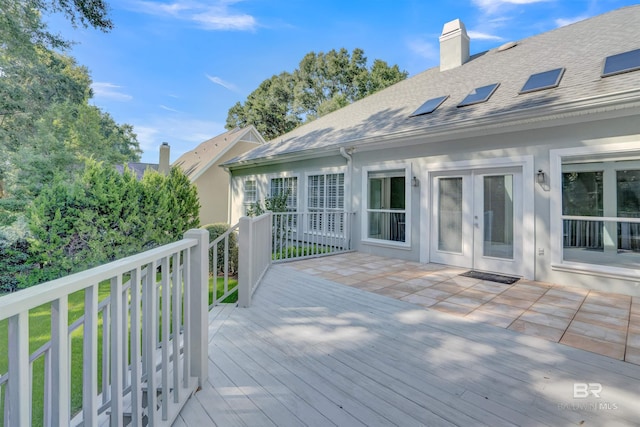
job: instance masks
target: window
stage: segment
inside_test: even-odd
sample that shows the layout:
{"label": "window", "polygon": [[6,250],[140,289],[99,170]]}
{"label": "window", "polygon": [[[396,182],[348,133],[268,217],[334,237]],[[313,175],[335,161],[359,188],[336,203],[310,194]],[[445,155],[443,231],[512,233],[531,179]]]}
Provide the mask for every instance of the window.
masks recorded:
{"label": "window", "polygon": [[640,49],[630,51],[610,56],[606,58],[603,66],[602,77],[606,77],[618,74],[634,71],[640,69]]}
{"label": "window", "polygon": [[257,186],[255,180],[245,180],[244,183],[244,208],[245,210],[244,214],[246,215],[248,210],[258,201],[257,194]]}
{"label": "window", "polygon": [[406,229],[407,211],[406,207],[407,201],[407,187],[406,168],[397,170],[377,171],[369,171],[367,178],[367,197],[367,237],[371,239],[385,240],[396,242],[407,242]]}
{"label": "window", "polygon": [[602,162],[567,164],[562,165],[562,205],[563,239],[563,260],[621,267],[627,267],[640,262],[640,161],[606,161]]}
{"label": "window", "polygon": [[498,87],[500,83],[495,83],[497,84],[493,84],[477,88],[470,92],[457,107],[460,107],[472,105],[485,102],[490,98]]}
{"label": "window", "polygon": [[286,209],[289,212],[297,212],[297,177],[281,177],[279,178],[271,178],[270,195],[273,199],[274,196],[281,195],[287,192]]}
{"label": "window", "polygon": [[418,108],[415,112],[410,115],[410,117],[414,117],[422,115],[429,114],[436,110],[448,97],[448,96],[444,96],[433,98],[428,100]]}
{"label": "window", "polygon": [[564,73],[565,69],[563,68],[556,69],[531,75],[519,93],[522,94],[557,87]]}
{"label": "window", "polygon": [[336,174],[321,174],[308,176],[307,181],[307,206],[309,213],[307,226],[309,231],[335,233],[342,233],[344,229],[344,173],[338,173]]}

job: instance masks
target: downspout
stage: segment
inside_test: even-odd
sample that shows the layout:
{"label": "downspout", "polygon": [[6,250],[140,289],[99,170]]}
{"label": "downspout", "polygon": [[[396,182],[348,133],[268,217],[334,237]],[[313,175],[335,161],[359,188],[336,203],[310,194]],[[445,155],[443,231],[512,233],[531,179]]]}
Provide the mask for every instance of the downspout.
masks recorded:
{"label": "downspout", "polygon": [[223,169],[227,172],[229,176],[228,187],[228,196],[227,205],[228,209],[227,216],[227,223],[231,226],[232,199],[232,173],[229,168],[223,166]]}
{"label": "downspout", "polygon": [[[341,156],[347,160],[347,178],[345,181],[349,186],[349,191],[344,193],[348,196],[346,201],[345,206],[347,212],[352,212],[352,199],[351,195],[352,191],[352,174],[353,170],[352,157],[347,151],[344,147],[340,147],[340,152]],[[349,150],[352,151],[352,149]]]}
{"label": "downspout", "polygon": [[[347,245],[349,249],[353,249],[353,234],[352,229],[355,219],[352,215],[352,183],[353,169],[352,156],[344,147],[340,147],[340,153],[347,161],[347,176],[345,180],[345,184],[348,184],[348,190],[345,188],[345,195],[347,199],[345,202],[345,208],[347,217],[347,226],[346,233],[348,237]],[[353,153],[353,147],[348,150]]]}

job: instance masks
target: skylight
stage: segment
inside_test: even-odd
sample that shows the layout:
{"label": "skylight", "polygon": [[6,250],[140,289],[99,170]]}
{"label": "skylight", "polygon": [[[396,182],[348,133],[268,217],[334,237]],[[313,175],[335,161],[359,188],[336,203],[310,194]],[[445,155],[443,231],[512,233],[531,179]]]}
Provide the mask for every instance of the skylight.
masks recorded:
{"label": "skylight", "polygon": [[475,89],[466,96],[461,103],[456,106],[461,107],[481,103],[486,102],[492,95],[495,91],[499,85],[499,83],[495,83],[497,84],[493,84],[481,87]]}
{"label": "skylight", "polygon": [[553,88],[558,86],[565,70],[564,68],[560,68],[531,75],[520,91],[520,94]]}
{"label": "skylight", "polygon": [[428,100],[418,108],[415,112],[410,115],[410,117],[413,117],[432,113],[434,111],[448,98],[449,95],[445,96],[434,98]]}
{"label": "skylight", "polygon": [[627,72],[634,71],[640,69],[640,49],[630,51],[610,56],[605,59],[602,73],[602,77],[606,77]]}

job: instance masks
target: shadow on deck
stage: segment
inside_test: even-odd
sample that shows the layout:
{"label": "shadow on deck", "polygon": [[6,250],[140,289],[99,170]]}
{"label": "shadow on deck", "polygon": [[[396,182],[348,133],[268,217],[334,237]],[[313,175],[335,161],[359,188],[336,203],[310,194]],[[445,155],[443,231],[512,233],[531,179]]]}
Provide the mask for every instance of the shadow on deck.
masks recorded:
{"label": "shadow on deck", "polygon": [[637,425],[640,415],[640,366],[485,324],[339,284],[298,271],[285,264],[271,267],[256,293],[250,309],[218,306],[210,314],[209,341],[209,379],[206,385],[189,400],[174,426],[249,426],[344,425],[348,426],[409,425]]}

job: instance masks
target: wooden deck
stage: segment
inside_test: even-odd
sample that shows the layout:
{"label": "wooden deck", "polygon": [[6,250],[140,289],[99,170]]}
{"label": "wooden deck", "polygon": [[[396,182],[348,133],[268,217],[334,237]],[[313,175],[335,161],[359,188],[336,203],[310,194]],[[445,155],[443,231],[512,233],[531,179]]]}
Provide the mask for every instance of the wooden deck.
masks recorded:
{"label": "wooden deck", "polygon": [[[640,366],[418,306],[302,273],[283,264],[271,268],[256,293],[251,308],[218,307],[210,314],[209,379],[207,385],[190,399],[174,426],[364,426],[524,425],[638,426],[640,422]],[[599,386],[594,383],[602,385],[599,397],[580,398],[586,387],[597,393]],[[578,398],[574,398],[574,383],[593,383],[577,387]]]}

